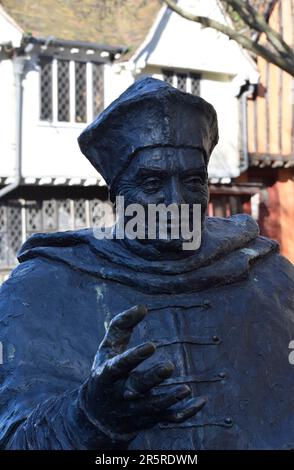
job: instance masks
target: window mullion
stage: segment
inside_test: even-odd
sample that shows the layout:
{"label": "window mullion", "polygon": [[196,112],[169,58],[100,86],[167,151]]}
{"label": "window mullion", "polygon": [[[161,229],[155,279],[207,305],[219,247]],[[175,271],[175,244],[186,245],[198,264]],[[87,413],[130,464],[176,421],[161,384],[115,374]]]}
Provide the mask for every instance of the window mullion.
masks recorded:
{"label": "window mullion", "polygon": [[69,66],[69,80],[70,100],[70,122],[75,122],[75,87],[76,89],[75,82],[75,62],[71,59]]}
{"label": "window mullion", "polygon": [[87,122],[91,122],[94,117],[93,106],[94,99],[93,94],[93,67],[91,62],[87,62],[86,67],[86,87],[87,95],[86,93],[87,99]]}
{"label": "window mullion", "polygon": [[58,120],[58,73],[57,66],[58,68],[57,59],[53,59],[52,64],[52,119],[55,124]]}
{"label": "window mullion", "polygon": [[21,208],[21,212],[22,230],[22,243],[24,243],[25,242],[27,238],[26,225],[26,209],[25,205],[26,201],[22,199],[20,200]]}
{"label": "window mullion", "polygon": [[191,79],[191,75],[189,74],[187,74],[186,85],[186,92],[191,93],[192,93]]}
{"label": "window mullion", "polygon": [[86,221],[86,227],[90,227],[91,223],[90,206],[90,201],[86,199],[85,202]]}
{"label": "window mullion", "polygon": [[177,88],[178,82],[178,78],[177,73],[174,72],[173,75],[173,87]]}
{"label": "window mullion", "polygon": [[74,230],[75,228],[75,217],[74,204],[74,200],[70,199],[70,226],[71,230]]}

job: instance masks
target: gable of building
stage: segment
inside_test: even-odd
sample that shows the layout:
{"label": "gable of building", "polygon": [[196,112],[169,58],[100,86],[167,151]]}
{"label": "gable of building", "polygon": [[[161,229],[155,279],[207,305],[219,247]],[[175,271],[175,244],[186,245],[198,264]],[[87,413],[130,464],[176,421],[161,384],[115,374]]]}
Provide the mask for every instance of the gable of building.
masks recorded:
{"label": "gable of building", "polygon": [[16,47],[20,45],[21,40],[23,33],[22,29],[20,27],[14,20],[5,10],[0,3],[0,44],[11,43]]}
{"label": "gable of building", "polygon": [[[168,9],[163,8],[157,22],[133,58],[139,67],[143,68],[145,64],[168,67],[188,68],[192,70],[204,70],[208,72],[235,75],[244,73],[252,81],[256,81],[257,76],[255,65],[249,55],[234,41],[229,40],[227,36],[210,28],[204,28],[198,23],[186,19]],[[179,5],[185,10],[200,16],[206,16],[227,25],[230,20],[216,0],[180,0]]]}
{"label": "gable of building", "polygon": [[[163,8],[160,13],[145,41],[132,58],[134,65],[134,73],[152,75],[164,80],[183,91],[199,94],[205,99],[213,104],[218,114],[220,141],[211,158],[209,168],[209,175],[211,179],[218,181],[222,180],[227,182],[240,175],[240,125],[241,109],[237,96],[240,92],[240,88],[245,82],[257,83],[259,78],[254,61],[236,42],[229,40],[227,36],[218,32],[211,28],[203,28],[200,24],[183,18],[169,9]],[[221,8],[217,0],[180,0],[179,5],[185,10],[198,15],[207,16],[225,24],[231,23],[229,19]]]}

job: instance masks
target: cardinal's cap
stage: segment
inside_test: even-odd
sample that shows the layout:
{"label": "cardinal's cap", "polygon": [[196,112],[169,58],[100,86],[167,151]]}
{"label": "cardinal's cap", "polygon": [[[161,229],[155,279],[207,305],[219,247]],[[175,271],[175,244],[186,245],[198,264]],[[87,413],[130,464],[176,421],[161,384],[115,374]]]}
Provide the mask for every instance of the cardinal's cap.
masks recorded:
{"label": "cardinal's cap", "polygon": [[121,174],[140,149],[164,146],[196,148],[202,150],[207,164],[213,149],[218,141],[217,115],[213,106],[200,97],[180,91],[163,81],[149,77],[137,81],[132,85],[117,99],[108,107],[83,131],[78,140],[81,151],[88,159],[109,185]]}

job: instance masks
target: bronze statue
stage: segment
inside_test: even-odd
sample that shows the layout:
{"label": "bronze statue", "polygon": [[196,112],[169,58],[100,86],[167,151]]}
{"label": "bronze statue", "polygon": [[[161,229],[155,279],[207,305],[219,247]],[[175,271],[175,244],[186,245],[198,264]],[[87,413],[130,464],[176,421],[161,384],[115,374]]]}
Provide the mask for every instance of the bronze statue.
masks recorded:
{"label": "bronze statue", "polygon": [[294,368],[289,361],[289,342],[294,339],[294,270],[292,265],[278,254],[278,244],[259,235],[257,224],[246,214],[225,219],[205,217],[208,200],[207,164],[218,137],[216,113],[212,106],[202,99],[179,91],[158,80],[146,78],[135,83],[102,113],[79,137],[81,150],[109,184],[111,200],[123,195],[127,204],[184,204],[201,206],[202,238],[200,249],[184,251],[179,241],[170,238],[150,240],[106,238],[97,241],[91,229],[72,232],[33,235],[23,246],[19,255],[20,264],[0,289],[0,339],[3,345],[4,363],[0,367],[0,440],[2,449],[198,449],[294,449]]}

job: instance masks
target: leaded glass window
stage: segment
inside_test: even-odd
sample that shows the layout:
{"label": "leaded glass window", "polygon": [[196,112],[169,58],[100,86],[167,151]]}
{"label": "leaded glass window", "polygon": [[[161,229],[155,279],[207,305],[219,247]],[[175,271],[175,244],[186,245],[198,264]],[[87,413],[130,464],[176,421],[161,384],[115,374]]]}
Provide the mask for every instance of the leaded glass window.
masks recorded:
{"label": "leaded glass window", "polygon": [[179,72],[169,69],[163,69],[162,74],[163,80],[181,91],[188,92],[194,95],[201,95],[201,74],[186,72],[188,73]]}
{"label": "leaded glass window", "polygon": [[40,119],[43,121],[50,121],[86,123],[91,120],[104,110],[104,65],[97,63],[88,63],[80,61],[72,61],[47,57],[40,57]]}

